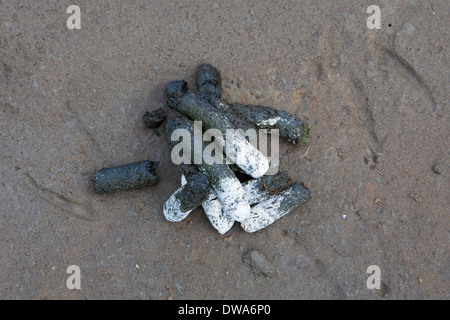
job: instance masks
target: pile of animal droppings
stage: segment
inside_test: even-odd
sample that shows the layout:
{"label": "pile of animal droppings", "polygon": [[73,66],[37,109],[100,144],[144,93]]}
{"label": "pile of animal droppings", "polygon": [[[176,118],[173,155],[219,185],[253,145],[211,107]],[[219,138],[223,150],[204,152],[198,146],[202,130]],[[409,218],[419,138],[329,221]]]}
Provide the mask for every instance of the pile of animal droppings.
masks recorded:
{"label": "pile of animal droppings", "polygon": [[[172,154],[178,152],[179,128],[186,134],[183,138],[192,140],[187,145],[191,146],[188,157],[191,161],[178,163],[181,174],[182,186],[171,195],[164,205],[163,212],[166,219],[172,222],[182,221],[197,207],[202,206],[210,222],[219,233],[223,234],[230,230],[236,220],[246,232],[252,232],[261,230],[310,199],[310,191],[300,182],[292,182],[286,171],[272,170],[270,160],[252,144],[243,133],[250,129],[271,130],[271,134],[276,134],[294,144],[304,145],[308,143],[310,135],[308,124],[290,113],[265,106],[229,103],[221,96],[222,86],[220,71],[208,64],[203,64],[198,68],[196,78],[198,92],[189,91],[185,81],[172,81],[165,87],[168,107],[179,112],[182,116],[169,120],[166,125],[166,138]],[[125,174],[119,170],[120,176],[113,174],[114,168],[100,170],[94,177],[95,188],[98,193],[104,193],[120,191],[120,185],[124,185],[127,189],[141,187],[154,184],[156,179],[142,179],[142,176],[153,176],[158,162],[148,162],[146,167],[139,163],[131,165],[134,175]],[[206,162],[201,156],[209,146],[202,140],[196,140],[197,123],[201,123],[200,132],[205,133],[213,129],[218,134],[214,142],[222,152],[219,157],[224,161]],[[161,108],[144,115],[144,122],[150,128],[156,128],[165,119],[165,113]],[[111,184],[105,177],[105,171],[110,174]],[[121,177],[127,178],[126,184],[120,181]],[[192,159],[199,159],[203,159],[192,163]],[[139,181],[145,185],[139,186]]]}

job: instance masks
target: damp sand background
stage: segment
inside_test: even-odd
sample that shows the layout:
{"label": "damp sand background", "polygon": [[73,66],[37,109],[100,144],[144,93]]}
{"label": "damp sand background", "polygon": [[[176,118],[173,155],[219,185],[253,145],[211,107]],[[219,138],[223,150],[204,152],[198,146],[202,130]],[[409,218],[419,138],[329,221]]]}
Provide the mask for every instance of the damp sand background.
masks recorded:
{"label": "damp sand background", "polygon": [[[144,298],[159,299],[279,299],[334,298],[339,299],[448,298],[450,266],[448,260],[449,137],[448,2],[380,1],[382,23],[380,31],[366,29],[368,1],[286,1],[276,6],[270,1],[228,3],[198,2],[97,1],[80,3],[82,18],[81,30],[66,29],[68,1],[22,1],[18,3],[3,1],[0,5],[0,228],[0,299],[23,299]],[[161,212],[165,201],[180,187],[179,169],[171,163],[163,129],[149,130],[142,121],[144,113],[165,106],[165,88],[168,82],[179,78],[195,84],[195,71],[200,63],[211,63],[222,72],[223,97],[231,102],[272,106],[306,119],[311,127],[311,140],[306,148],[280,140],[281,164],[293,180],[305,182],[313,197],[305,204],[263,230],[250,234],[235,226],[224,236],[217,234],[200,208],[195,210],[182,223],[168,223]],[[160,161],[156,170],[160,182],[149,188],[97,196],[90,183],[96,170],[147,160]],[[382,286],[379,291],[366,288],[368,265],[380,266]],[[68,266],[79,265],[81,272],[81,291],[66,288]],[[168,119],[177,114],[167,109]]]}

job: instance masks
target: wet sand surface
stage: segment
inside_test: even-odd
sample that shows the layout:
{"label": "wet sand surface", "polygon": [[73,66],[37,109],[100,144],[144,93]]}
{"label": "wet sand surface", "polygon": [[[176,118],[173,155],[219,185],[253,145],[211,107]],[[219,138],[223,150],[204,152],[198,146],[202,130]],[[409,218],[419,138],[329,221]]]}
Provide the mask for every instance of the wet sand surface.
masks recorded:
{"label": "wet sand surface", "polygon": [[[0,1],[0,299],[449,299],[450,274],[449,248],[450,214],[449,9],[449,1],[377,1],[381,11],[381,30],[369,30],[366,23],[370,1],[272,1],[215,3],[211,1],[83,1],[81,5],[81,29],[69,30],[66,25],[70,1],[23,1]],[[151,131],[142,123],[145,112],[166,106],[164,88],[171,80],[186,80],[195,91],[195,69],[202,63],[210,63],[222,71],[223,95],[230,102],[268,105],[294,114],[308,121],[311,127],[310,145],[303,147],[280,141],[280,164],[294,180],[303,181],[311,191],[311,200],[267,228],[250,235],[237,224],[223,237],[211,226],[202,209],[195,209],[183,222],[173,223],[164,220],[162,205],[180,185],[181,174],[170,158],[163,127]],[[161,161],[156,171],[160,180],[154,187],[106,195],[95,195],[92,180],[97,169],[145,160]],[[68,266],[77,264],[81,271],[81,290],[69,290],[66,285]],[[367,289],[368,266],[380,266],[381,289]],[[178,114],[168,109],[168,119]]]}

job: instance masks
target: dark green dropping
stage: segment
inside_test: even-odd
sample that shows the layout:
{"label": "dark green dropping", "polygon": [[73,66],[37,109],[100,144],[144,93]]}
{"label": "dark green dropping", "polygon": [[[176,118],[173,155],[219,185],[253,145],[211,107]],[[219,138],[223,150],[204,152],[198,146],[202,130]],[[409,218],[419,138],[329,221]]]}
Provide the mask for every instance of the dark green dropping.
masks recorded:
{"label": "dark green dropping", "polygon": [[160,108],[157,109],[150,112],[146,112],[144,115],[144,124],[149,128],[153,129],[159,127],[159,126],[164,120],[166,116],[164,109]]}
{"label": "dark green dropping", "polygon": [[222,85],[221,76],[219,70],[209,64],[203,64],[198,67],[196,79],[197,85],[197,89],[202,93],[207,94],[211,94],[215,95],[220,96],[222,91]]}
{"label": "dark green dropping", "polygon": [[207,99],[219,112],[223,113],[230,122],[235,128],[241,129],[245,131],[249,129],[259,129],[251,120],[245,118],[233,109],[231,105],[222,97],[218,96],[208,95]]}
{"label": "dark green dropping", "polygon": [[280,204],[279,212],[289,212],[308,201],[310,198],[310,190],[306,188],[302,182],[294,182],[289,185],[282,191],[278,194],[284,196]]}
{"label": "dark green dropping", "polygon": [[226,130],[229,129],[237,129],[236,128],[225,113],[214,106],[200,93],[195,93],[187,90],[185,81],[173,81],[168,84],[166,88],[166,92],[168,100],[168,106],[173,109],[179,112],[191,120],[202,121],[202,125],[205,130],[214,128],[220,130],[224,137],[226,135]]}
{"label": "dark green dropping", "polygon": [[257,179],[259,187],[259,191],[262,192],[266,192],[271,195],[276,194],[280,192],[286,188],[291,181],[291,179],[286,171],[278,171],[276,174],[272,175],[264,176],[258,179]]}
{"label": "dark green dropping", "polygon": [[242,228],[247,232],[255,232],[266,227],[290,212],[294,209],[308,201],[310,198],[310,191],[300,182],[295,182],[286,186],[286,188],[277,194],[271,195],[263,199],[253,207],[252,215],[241,223]]}
{"label": "dark green dropping", "polygon": [[158,181],[158,177],[156,176],[155,171],[159,162],[157,161],[144,161],[123,165],[112,168],[104,168],[98,171],[94,175],[94,184],[95,192],[99,194],[114,193],[114,192],[123,191],[131,189],[138,189],[153,185]]}
{"label": "dark green dropping", "polygon": [[280,136],[294,143],[298,143],[304,145],[309,142],[310,134],[310,129],[308,123],[304,122],[294,115],[282,110],[277,110],[271,107],[256,105],[247,105],[236,103],[230,104],[231,108],[240,116],[253,124],[260,129],[278,129]]}
{"label": "dark green dropping", "polygon": [[[171,141],[171,137],[174,130],[179,129],[183,129],[187,130],[190,134],[191,138],[191,160],[194,161],[194,152],[193,148],[194,144],[194,126],[192,121],[184,117],[179,117],[169,121],[167,125],[166,136],[168,140],[169,146],[169,150],[172,151],[173,147],[179,142],[175,141]],[[199,170],[207,175],[211,185],[215,184],[222,179],[227,177],[232,178],[236,178],[234,174],[226,163],[218,163],[210,164],[202,163],[200,164],[196,164]],[[201,150],[206,146],[204,142]]]}
{"label": "dark green dropping", "polygon": [[199,172],[192,174],[187,179],[186,177],[187,182],[181,189],[181,191],[176,194],[176,198],[180,201],[180,208],[182,212],[186,212],[194,209],[200,206],[207,198],[212,189],[205,174]]}
{"label": "dark green dropping", "polygon": [[[205,192],[205,188],[208,187],[208,191],[214,189],[222,179],[230,178],[232,179],[236,179],[236,177],[227,164],[210,164],[203,163],[201,164],[180,164],[179,166],[181,171],[185,176],[189,186],[190,188],[201,188],[197,191],[205,196],[202,202],[205,201],[209,192]],[[185,129],[190,133],[191,139],[191,159],[193,162],[194,156],[194,129],[192,121],[184,117],[178,117],[168,121],[166,127],[166,137],[169,147],[170,152],[178,142],[176,141],[172,141],[171,138],[173,131],[177,129]],[[194,208],[199,205],[196,197],[193,201],[187,196],[182,195],[183,202],[183,206]],[[209,183],[208,186],[204,184],[201,178],[201,175],[198,175],[196,170],[206,176]]]}
{"label": "dark green dropping", "polygon": [[[205,174],[201,172],[197,166],[193,164],[185,164],[183,163],[177,166],[186,179],[187,183],[186,185],[182,187],[183,191],[180,197],[184,199],[182,201],[182,206],[189,209],[183,212],[196,208],[204,202],[210,192],[211,188]],[[166,125],[166,138],[170,152],[178,142],[170,140],[173,132],[173,131],[179,128],[186,128],[186,118],[178,117],[168,121]],[[193,159],[193,149],[190,157]],[[193,146],[193,141],[191,141],[191,145]]]}
{"label": "dark green dropping", "polygon": [[257,127],[253,124],[240,116],[234,111],[226,100],[221,97],[222,89],[222,85],[221,76],[219,70],[208,64],[203,64],[198,68],[196,80],[197,87],[203,98],[216,107],[219,112],[223,113],[235,128],[246,130]]}

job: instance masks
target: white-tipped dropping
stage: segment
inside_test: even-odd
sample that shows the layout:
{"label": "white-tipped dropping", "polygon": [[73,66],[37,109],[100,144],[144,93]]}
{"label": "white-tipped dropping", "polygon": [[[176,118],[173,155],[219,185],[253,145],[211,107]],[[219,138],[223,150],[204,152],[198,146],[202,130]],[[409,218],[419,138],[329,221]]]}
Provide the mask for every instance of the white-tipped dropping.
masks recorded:
{"label": "white-tipped dropping", "polygon": [[241,226],[245,231],[250,233],[255,232],[264,228],[271,224],[275,221],[280,218],[288,212],[280,213],[280,204],[281,200],[276,196],[274,196],[261,202],[254,206],[252,208],[250,217],[245,220],[241,222]]}
{"label": "white-tipped dropping", "polygon": [[286,190],[278,195],[268,196],[260,202],[252,207],[250,217],[245,220],[241,222],[241,227],[247,232],[255,232],[262,229],[266,227],[290,212],[293,209],[282,209],[281,205],[286,199],[286,197],[292,197],[292,190]]}
{"label": "white-tipped dropping", "polygon": [[246,173],[254,178],[258,178],[263,176],[268,171],[270,167],[269,161],[266,156],[262,153],[253,145],[240,133],[232,130],[230,135],[228,131],[226,137],[226,142],[222,140],[221,142],[224,146],[227,157],[238,166]]}
{"label": "white-tipped dropping", "polygon": [[[190,210],[186,212],[182,212],[180,208],[180,201],[176,198],[177,193],[181,192],[181,188],[179,188],[175,193],[171,195],[171,196],[166,202],[163,207],[163,212],[166,219],[171,222],[177,222],[181,221],[187,217],[193,210]],[[181,182],[182,188],[187,182],[187,181],[184,175],[182,175],[181,178]]]}
{"label": "white-tipped dropping", "polygon": [[229,216],[233,219],[240,222],[246,219],[250,216],[250,205],[246,198],[246,194],[241,184],[237,178],[225,178],[218,182],[220,183],[214,188],[218,199],[222,205],[223,214]]}
{"label": "white-tipped dropping", "polygon": [[225,215],[222,210],[222,206],[219,200],[216,199],[212,200],[208,200],[203,203],[202,206],[208,218],[212,225],[219,233],[223,235],[230,230],[234,223],[234,219],[229,216]]}
{"label": "white-tipped dropping", "polygon": [[176,191],[175,191],[165,203],[163,207],[163,212],[166,219],[171,222],[177,222],[181,221],[187,217],[190,213],[193,210],[191,210],[184,212],[181,209],[181,204],[178,198],[177,199],[177,194],[181,192],[182,188],[180,188]]}

